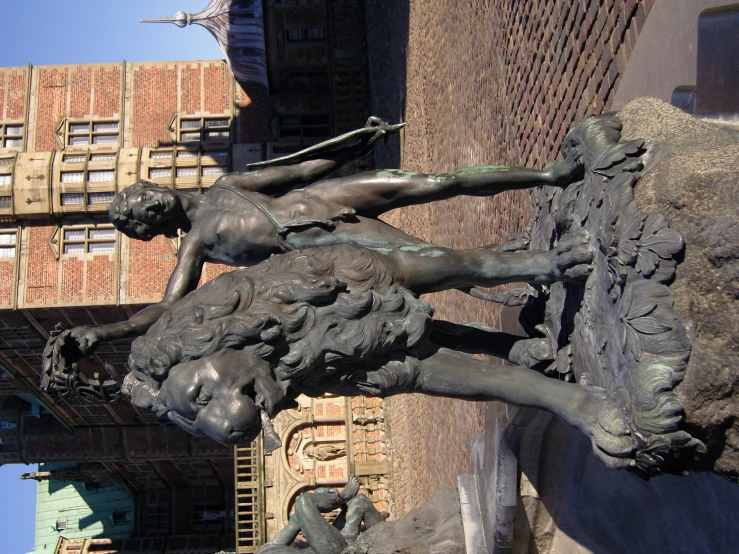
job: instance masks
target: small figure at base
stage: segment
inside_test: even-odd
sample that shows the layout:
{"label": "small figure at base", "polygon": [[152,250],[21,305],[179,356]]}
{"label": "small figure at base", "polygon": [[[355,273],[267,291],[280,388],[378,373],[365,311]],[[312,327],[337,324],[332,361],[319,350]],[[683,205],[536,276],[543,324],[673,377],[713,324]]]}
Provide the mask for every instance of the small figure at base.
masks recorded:
{"label": "small figure at base", "polygon": [[[314,491],[301,494],[296,500],[295,511],[290,517],[287,525],[270,541],[257,550],[257,554],[287,554],[296,551],[290,546],[301,532],[308,542],[309,548],[299,550],[303,552],[321,554],[348,554],[351,550],[352,545],[360,533],[363,522],[366,530],[385,520],[366,495],[358,494],[360,486],[358,477],[352,474],[343,490],[339,492],[335,489],[319,488]],[[342,510],[331,524],[321,515],[338,509]]]}

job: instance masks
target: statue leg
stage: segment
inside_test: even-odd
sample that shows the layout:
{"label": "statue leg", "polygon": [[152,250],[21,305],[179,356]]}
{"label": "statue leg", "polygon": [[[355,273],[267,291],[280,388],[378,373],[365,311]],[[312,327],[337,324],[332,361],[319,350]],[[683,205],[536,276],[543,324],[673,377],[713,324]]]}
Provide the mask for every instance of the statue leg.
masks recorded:
{"label": "statue leg", "polygon": [[374,217],[397,208],[451,198],[458,195],[479,196],[493,196],[507,190],[514,190],[546,185],[555,186],[564,186],[580,178],[582,171],[582,164],[572,158],[568,158],[550,170],[538,170],[518,167],[500,166],[477,166],[452,172],[432,175],[393,169],[366,172],[342,178],[326,179],[304,189],[306,193],[319,195],[326,200],[356,209],[363,216]]}
{"label": "statue leg", "polygon": [[378,510],[373,505],[371,500],[366,495],[358,495],[351,499],[347,504],[346,521],[342,528],[341,533],[346,539],[354,539],[359,535],[361,522],[364,522],[367,529],[368,529],[384,520]]}
{"label": "statue leg", "polygon": [[314,503],[310,493],[300,495],[296,500],[294,516],[303,534],[306,538],[310,546],[317,552],[324,554],[340,554],[347,545],[346,541],[339,530],[328,522],[321,513]]}
{"label": "statue leg", "polygon": [[556,357],[556,345],[547,337],[529,337],[510,334],[480,323],[458,324],[436,319],[431,321],[430,334],[430,339],[433,343],[442,347],[470,354],[484,354],[504,359],[514,364],[534,369],[544,368]]}
{"label": "statue leg", "polygon": [[275,536],[268,544],[282,545],[286,546],[292,544],[300,532],[301,530],[300,525],[296,520],[294,513],[289,519],[288,524],[278,532]]}
{"label": "statue leg", "polygon": [[619,407],[607,399],[605,392],[601,388],[557,381],[530,370],[511,366],[498,366],[476,359],[469,355],[442,348],[427,358],[420,360],[419,371],[411,391],[404,391],[476,401],[500,400],[514,405],[538,408],[550,412],[590,437],[595,454],[611,468],[633,466],[633,459],[626,458],[633,453],[635,446],[625,414]]}
{"label": "statue leg", "polygon": [[578,227],[563,235],[555,249],[548,251],[510,252],[498,252],[492,246],[465,250],[452,250],[429,244],[401,246],[392,251],[390,255],[399,266],[404,286],[419,294],[451,289],[464,289],[472,287],[487,287],[516,282],[528,282],[547,284],[563,280],[577,280],[588,276],[592,269],[590,265],[593,255],[589,234]]}

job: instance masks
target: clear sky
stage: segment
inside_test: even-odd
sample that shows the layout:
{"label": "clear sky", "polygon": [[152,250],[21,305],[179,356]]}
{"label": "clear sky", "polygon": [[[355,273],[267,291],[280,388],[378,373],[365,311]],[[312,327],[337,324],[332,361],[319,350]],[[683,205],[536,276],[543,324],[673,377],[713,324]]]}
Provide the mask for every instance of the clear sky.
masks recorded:
{"label": "clear sky", "polygon": [[0,49],[0,66],[13,66],[82,63],[104,63],[125,61],[156,61],[202,59],[222,59],[223,55],[213,37],[203,28],[195,25],[181,29],[172,24],[139,24],[140,19],[172,16],[179,10],[195,14],[207,6],[208,0],[2,0],[4,48]]}
{"label": "clear sky", "polygon": [[[17,66],[88,63],[105,63],[127,61],[155,61],[209,59],[223,59],[223,55],[214,38],[203,27],[191,26],[181,29],[171,24],[140,24],[139,19],[173,16],[178,10],[196,14],[207,5],[208,0],[2,0],[4,48],[0,49],[0,67]],[[20,473],[35,471],[33,466],[12,465],[0,467],[0,553],[5,554],[24,554],[33,550],[36,482],[19,480]]]}

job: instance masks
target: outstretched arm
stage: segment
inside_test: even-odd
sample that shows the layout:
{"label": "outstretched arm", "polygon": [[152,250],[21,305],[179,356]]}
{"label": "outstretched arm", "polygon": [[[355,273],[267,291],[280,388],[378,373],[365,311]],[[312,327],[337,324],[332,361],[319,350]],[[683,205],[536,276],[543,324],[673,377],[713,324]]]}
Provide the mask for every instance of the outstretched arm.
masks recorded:
{"label": "outstretched arm", "polygon": [[279,196],[293,189],[310,184],[326,177],[347,163],[365,156],[370,153],[379,139],[393,133],[405,124],[390,125],[378,118],[371,117],[365,127],[313,146],[292,155],[277,159],[250,165],[251,171],[230,173],[219,178],[216,183],[273,196]]}
{"label": "outstretched arm", "polygon": [[196,288],[200,279],[205,258],[199,243],[195,238],[188,236],[183,241],[179,252],[177,264],[168,282],[163,299],[158,303],[148,307],[123,322],[95,327],[78,327],[71,330],[70,335],[75,339],[82,354],[87,354],[93,350],[102,342],[142,335],[161,317],[163,313],[177,301]]}

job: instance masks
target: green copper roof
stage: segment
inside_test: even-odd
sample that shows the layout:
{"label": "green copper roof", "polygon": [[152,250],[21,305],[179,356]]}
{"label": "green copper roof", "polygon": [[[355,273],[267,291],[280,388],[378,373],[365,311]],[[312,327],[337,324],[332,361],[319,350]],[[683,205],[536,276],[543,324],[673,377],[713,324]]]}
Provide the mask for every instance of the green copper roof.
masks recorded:
{"label": "green copper roof", "polygon": [[[82,482],[44,480],[38,483],[37,493],[35,547],[34,554],[53,554],[59,535],[70,539],[100,537],[119,539],[128,538],[133,531],[134,507],[133,495],[120,483],[102,483],[97,486],[86,485]],[[39,471],[50,471],[73,468],[76,464],[40,464]]]}

